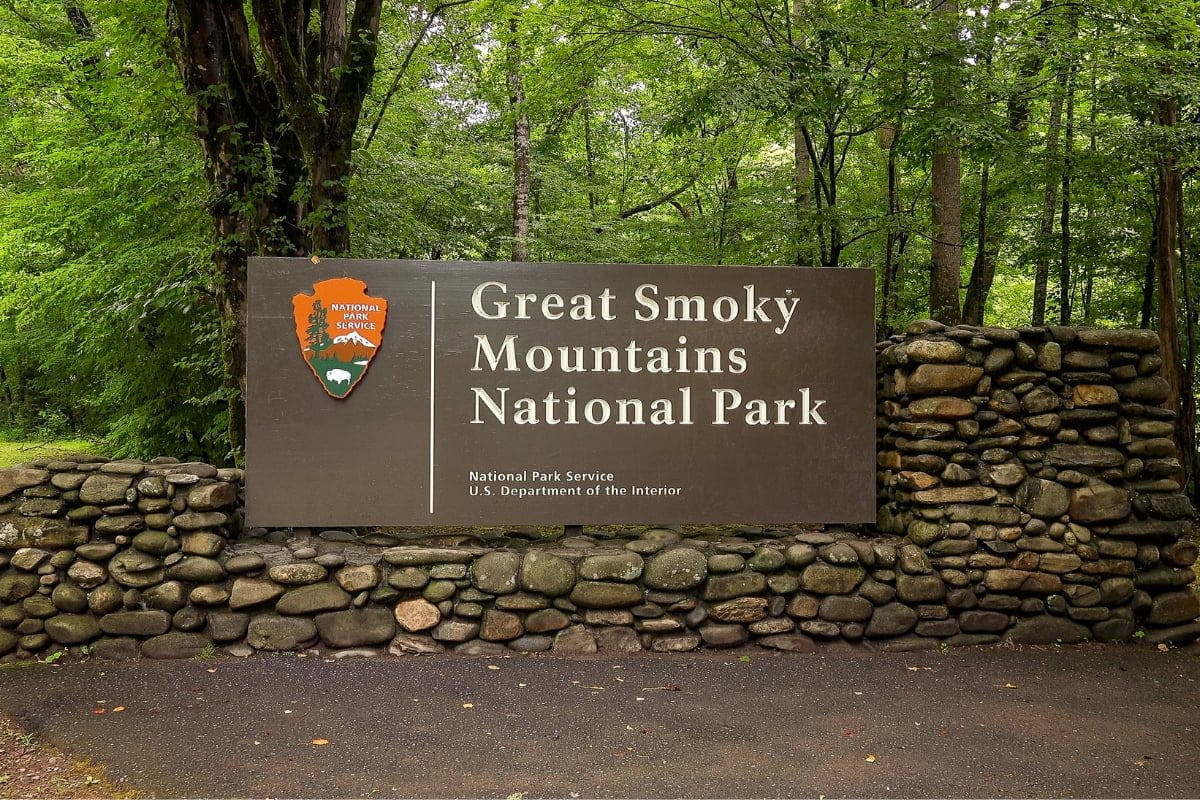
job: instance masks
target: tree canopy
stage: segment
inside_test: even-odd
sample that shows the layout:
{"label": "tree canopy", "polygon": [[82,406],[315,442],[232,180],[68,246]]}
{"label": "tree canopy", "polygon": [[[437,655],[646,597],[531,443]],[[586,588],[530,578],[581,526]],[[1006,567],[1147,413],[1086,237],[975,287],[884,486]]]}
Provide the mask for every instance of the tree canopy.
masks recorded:
{"label": "tree canopy", "polygon": [[788,265],[870,269],[877,275],[879,334],[929,314],[980,324],[1074,324],[1175,329],[1183,396],[1194,383],[1197,174],[1200,170],[1200,6],[1196,0],[773,0],[430,0],[426,2],[205,2],[201,0],[1,0],[0,25],[0,429],[71,431],[104,438],[115,453],[192,455],[223,460],[236,450],[234,352],[238,276],[247,253],[345,253],[360,257]]}

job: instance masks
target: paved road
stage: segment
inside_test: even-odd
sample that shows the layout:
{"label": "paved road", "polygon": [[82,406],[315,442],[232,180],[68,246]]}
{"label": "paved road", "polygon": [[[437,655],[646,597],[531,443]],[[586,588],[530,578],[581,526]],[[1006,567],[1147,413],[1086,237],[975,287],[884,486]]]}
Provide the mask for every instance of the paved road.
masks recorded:
{"label": "paved road", "polygon": [[69,752],[104,763],[111,775],[156,796],[221,797],[504,797],[523,791],[529,797],[970,796],[1200,796],[1200,657],[1135,648],[1089,646],[1080,648],[966,650],[949,653],[777,655],[759,652],[581,659],[444,657],[337,661],[262,655],[243,660],[87,664],[0,669],[0,710]]}

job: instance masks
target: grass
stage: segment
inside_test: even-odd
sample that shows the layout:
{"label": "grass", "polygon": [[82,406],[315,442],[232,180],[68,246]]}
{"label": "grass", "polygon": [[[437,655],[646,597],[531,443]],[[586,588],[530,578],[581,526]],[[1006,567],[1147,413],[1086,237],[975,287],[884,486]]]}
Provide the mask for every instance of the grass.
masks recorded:
{"label": "grass", "polygon": [[91,441],[66,439],[52,439],[33,441],[8,441],[0,440],[0,468],[36,459],[46,458],[68,460],[64,457],[74,454],[84,453],[94,455],[98,453],[97,444]]}

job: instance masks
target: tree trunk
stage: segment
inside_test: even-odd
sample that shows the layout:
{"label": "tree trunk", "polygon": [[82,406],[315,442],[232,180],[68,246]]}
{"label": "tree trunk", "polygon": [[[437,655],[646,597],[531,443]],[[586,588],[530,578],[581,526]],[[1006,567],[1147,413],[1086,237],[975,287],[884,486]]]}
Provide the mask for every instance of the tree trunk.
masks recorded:
{"label": "tree trunk", "polygon": [[1043,163],[1046,176],[1041,219],[1038,238],[1032,315],[1030,320],[1034,326],[1045,325],[1049,264],[1053,250],[1051,243],[1058,189],[1061,178],[1058,161],[1058,139],[1061,127],[1062,107],[1066,73],[1060,72],[1051,103],[1050,116],[1044,152]]}
{"label": "tree trunk", "polygon": [[1191,415],[1183,413],[1184,405],[1192,404],[1191,387],[1187,387],[1188,398],[1184,398],[1183,368],[1180,350],[1178,319],[1178,284],[1179,262],[1177,247],[1180,240],[1179,224],[1181,205],[1182,183],[1176,152],[1177,144],[1172,140],[1178,121],[1177,103],[1173,96],[1160,99],[1157,105],[1154,121],[1162,130],[1164,140],[1157,159],[1158,189],[1158,222],[1155,240],[1155,275],[1158,286],[1158,332],[1161,343],[1163,364],[1160,374],[1171,388],[1165,406],[1175,412],[1178,442],[1191,441],[1191,433],[1182,429],[1184,420]]}
{"label": "tree trunk", "polygon": [[591,118],[591,110],[590,97],[585,97],[583,102],[582,115],[584,127],[584,137],[586,168],[586,175],[588,184],[587,197],[589,211],[594,219],[597,203],[596,184],[595,156]]}
{"label": "tree trunk", "polygon": [[879,339],[891,334],[891,321],[895,306],[896,284],[899,267],[898,259],[896,251],[899,235],[895,228],[900,209],[899,196],[899,183],[897,159],[897,141],[899,133],[899,126],[895,125],[889,128],[887,147],[888,151],[887,170],[887,203],[888,225],[885,243],[885,254],[881,292],[881,303],[877,328]]}
{"label": "tree trunk", "polygon": [[[797,111],[793,107],[792,135],[794,148],[792,178],[795,232],[794,240],[796,266],[815,266],[819,264],[813,243],[812,198],[810,192],[812,177],[812,163],[804,125]],[[797,37],[805,21],[806,9],[806,0],[792,0],[791,11],[788,21],[788,41],[793,48],[801,49],[803,44]],[[789,74],[793,85],[804,78],[794,67]]]}
{"label": "tree trunk", "polygon": [[740,228],[730,217],[738,198],[739,188],[738,159],[734,159],[726,165],[726,180],[721,196],[721,207],[719,220],[716,259],[717,264],[725,264],[725,248],[731,242],[739,238],[741,233]]}
{"label": "tree trunk", "polygon": [[244,432],[246,262],[249,255],[284,255],[346,252],[350,243],[347,203],[353,141],[363,102],[373,80],[381,0],[355,0],[352,14],[345,0],[305,1],[294,8],[280,0],[251,0],[255,26],[251,26],[244,3],[219,0],[167,0],[172,55],[194,107],[197,137],[203,152],[214,238],[215,294],[221,319],[223,364],[228,401],[228,435],[233,458],[240,463]]}
{"label": "tree trunk", "polygon": [[964,303],[963,320],[966,324],[983,325],[986,305],[994,280],[996,265],[1006,226],[1006,210],[1003,205],[996,214],[991,214],[993,204],[990,189],[990,164],[985,164],[981,172],[981,191],[975,257]]}
{"label": "tree trunk", "polygon": [[311,229],[311,245],[313,253],[319,255],[332,255],[349,252],[350,246],[350,230],[348,222],[349,178],[351,169],[350,160],[350,142],[331,137],[312,160],[308,167],[312,182],[311,195],[312,211],[308,218]]}
{"label": "tree trunk", "polygon": [[521,70],[521,50],[519,32],[520,20],[518,14],[514,14],[509,21],[510,38],[507,44],[507,80],[511,113],[513,118],[514,173],[512,211],[513,223],[513,236],[511,248],[511,260],[515,262],[529,261],[529,244],[531,179],[531,156],[530,127],[525,101]]}
{"label": "tree trunk", "polygon": [[1015,91],[1008,98],[1008,117],[1009,129],[1014,132],[1025,131],[1028,125],[1030,114],[1030,92],[1035,78],[1041,70],[1045,59],[1045,45],[1054,16],[1051,12],[1054,0],[1041,0],[1038,14],[1041,18],[1041,25],[1034,37],[1033,46],[1025,50],[1017,69],[1017,79]]}
{"label": "tree trunk", "polygon": [[1192,485],[1191,495],[1194,501],[1200,497],[1200,481],[1196,481],[1197,459],[1196,434],[1196,423],[1197,411],[1194,391],[1197,361],[1197,311],[1193,294],[1193,283],[1188,261],[1188,234],[1184,221],[1184,195],[1181,184],[1180,200],[1177,206],[1177,228],[1179,232],[1179,276],[1183,288],[1186,350],[1182,365],[1182,381],[1181,406],[1177,429],[1180,436],[1181,459],[1184,475],[1183,486]]}
{"label": "tree trunk", "polygon": [[[961,261],[962,253],[960,156],[958,136],[944,133],[935,140],[932,161],[932,210],[933,232],[929,303],[931,317],[946,324],[957,324],[960,319],[959,290],[961,282]],[[932,0],[938,46],[932,58],[937,68],[934,75],[933,102],[935,114],[953,113],[962,89],[957,49],[959,20],[957,0]]]}
{"label": "tree trunk", "polygon": [[810,190],[812,165],[805,140],[803,123],[797,118],[793,125],[793,134],[794,154],[792,178],[794,199],[796,266],[816,266],[816,259],[812,245],[811,224],[811,199]]}
{"label": "tree trunk", "polygon": [[1161,200],[1156,188],[1155,204],[1152,210],[1152,224],[1144,273],[1142,289],[1142,301],[1139,327],[1144,328],[1149,328],[1153,319],[1156,287],[1157,251],[1159,240],[1159,232],[1161,212],[1160,204]]}
{"label": "tree trunk", "polygon": [[1062,172],[1062,191],[1060,225],[1061,243],[1060,252],[1059,285],[1060,290],[1059,315],[1060,324],[1065,326],[1070,324],[1072,315],[1071,220],[1071,188],[1073,157],[1075,80],[1073,65],[1069,71],[1067,83],[1067,95],[1066,118],[1064,133],[1064,158]]}
{"label": "tree trunk", "polygon": [[[1097,64],[1093,58],[1089,72],[1090,76],[1088,140],[1088,158],[1091,163],[1095,161],[1098,145],[1098,95]],[[1083,324],[1092,326],[1094,315],[1093,308],[1095,269],[1095,257],[1089,253],[1085,263],[1085,275],[1081,298],[1083,309]],[[1091,231],[1093,226],[1093,208],[1091,194],[1088,193],[1085,205],[1085,217],[1088,231]]]}

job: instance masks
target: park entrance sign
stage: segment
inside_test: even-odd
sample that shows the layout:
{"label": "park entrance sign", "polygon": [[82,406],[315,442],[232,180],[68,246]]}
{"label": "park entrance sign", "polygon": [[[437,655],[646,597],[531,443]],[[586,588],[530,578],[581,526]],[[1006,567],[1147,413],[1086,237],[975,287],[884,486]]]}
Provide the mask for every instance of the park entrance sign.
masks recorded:
{"label": "park entrance sign", "polygon": [[249,524],[277,526],[718,522],[862,522],[875,520],[875,387],[872,274],[869,270],[685,266],[255,258],[250,260],[247,392],[247,515]]}

